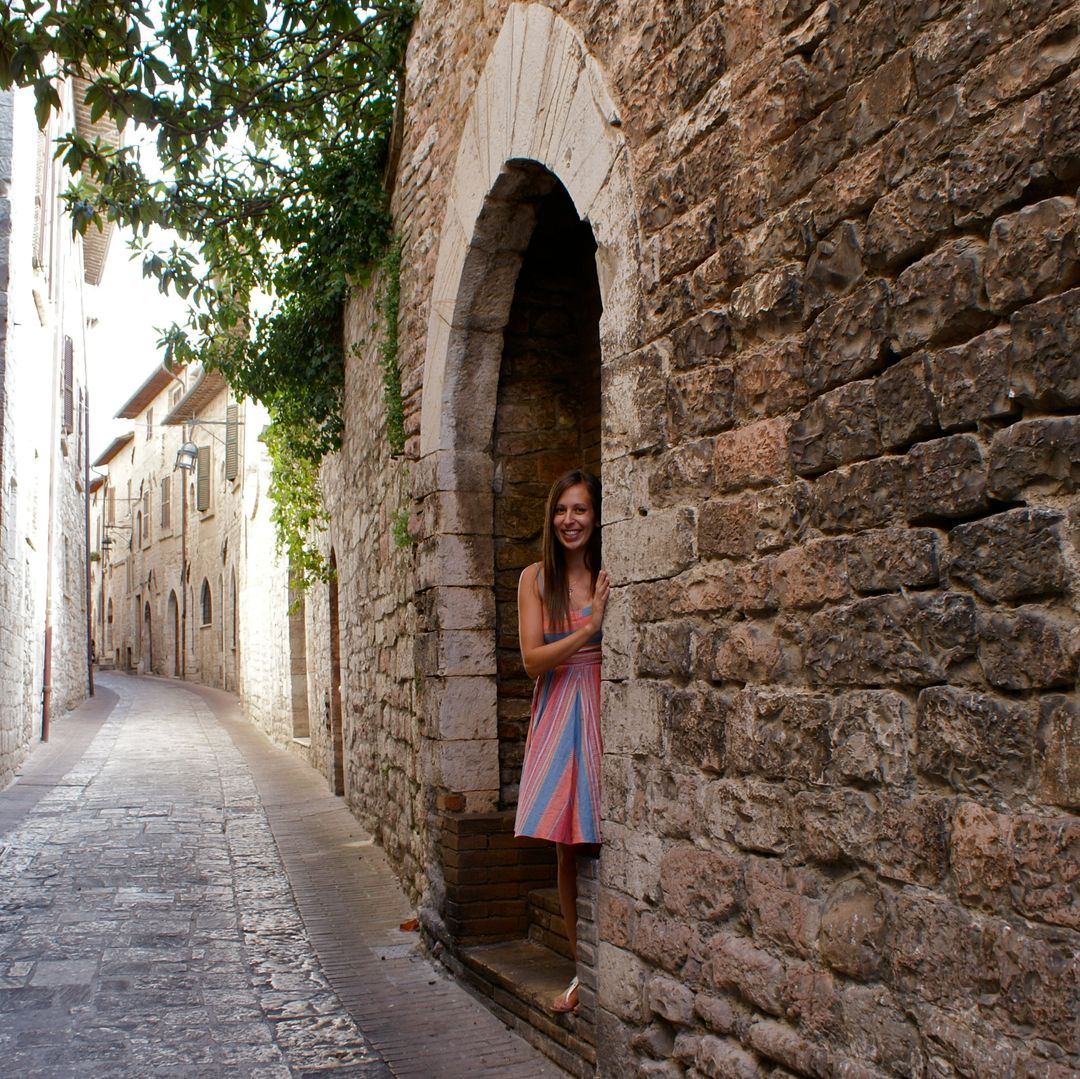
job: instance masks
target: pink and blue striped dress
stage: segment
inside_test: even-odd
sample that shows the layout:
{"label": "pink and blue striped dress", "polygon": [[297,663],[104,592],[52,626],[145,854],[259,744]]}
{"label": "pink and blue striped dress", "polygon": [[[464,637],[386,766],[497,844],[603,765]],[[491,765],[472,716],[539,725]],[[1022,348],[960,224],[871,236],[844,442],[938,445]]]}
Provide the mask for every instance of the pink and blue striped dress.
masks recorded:
{"label": "pink and blue striped dress", "polygon": [[[569,844],[600,843],[600,770],[602,751],[600,720],[600,680],[602,635],[600,631],[564,663],[538,678],[534,689],[514,833]],[[591,616],[591,606],[570,614],[570,629],[552,629],[544,610],[544,641],[549,644],[577,630]]]}

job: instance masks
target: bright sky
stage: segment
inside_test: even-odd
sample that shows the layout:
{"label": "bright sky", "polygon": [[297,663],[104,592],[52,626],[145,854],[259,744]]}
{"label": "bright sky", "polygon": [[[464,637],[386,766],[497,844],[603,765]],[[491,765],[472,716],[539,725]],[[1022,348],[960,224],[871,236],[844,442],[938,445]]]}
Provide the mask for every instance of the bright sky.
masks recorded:
{"label": "bright sky", "polygon": [[87,332],[87,354],[89,370],[91,461],[118,435],[132,428],[132,421],[114,419],[116,411],[121,408],[161,361],[162,354],[157,347],[160,329],[183,319],[184,303],[173,294],[162,296],[153,280],[142,277],[141,258],[131,262],[126,233],[118,232],[112,236],[101,285],[88,290],[87,311],[99,321]]}

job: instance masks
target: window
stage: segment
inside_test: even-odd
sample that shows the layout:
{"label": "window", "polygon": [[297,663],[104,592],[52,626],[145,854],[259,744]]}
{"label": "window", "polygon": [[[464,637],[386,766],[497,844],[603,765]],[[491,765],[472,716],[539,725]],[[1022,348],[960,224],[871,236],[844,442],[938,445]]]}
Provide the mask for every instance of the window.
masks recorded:
{"label": "window", "polygon": [[161,480],[161,507],[160,524],[163,529],[167,529],[171,527],[171,477],[167,476]]}
{"label": "window", "polygon": [[196,507],[201,512],[206,512],[210,507],[211,454],[209,446],[198,447],[197,468],[197,474],[196,478],[197,484]]}
{"label": "window", "polygon": [[225,459],[225,478],[230,481],[235,479],[238,473],[238,449],[239,445],[238,432],[238,406],[234,403],[228,405],[226,409],[226,436]]}
{"label": "window", "polygon": [[136,516],[135,531],[136,542],[141,545],[143,541],[143,515],[141,511],[139,511]]}
{"label": "window", "polygon": [[146,440],[148,441],[152,439],[153,419],[153,409],[151,408],[147,410],[146,417]]}
{"label": "window", "polygon": [[143,529],[141,542],[145,545],[149,543],[151,538],[151,524],[152,520],[151,507],[151,493],[149,489],[143,493]]}
{"label": "window", "polygon": [[63,403],[63,434],[66,436],[71,434],[74,428],[74,369],[73,342],[70,337],[65,336],[63,343],[63,383],[62,387]]}
{"label": "window", "polygon": [[115,524],[116,518],[116,507],[115,490],[110,487],[107,493],[107,520],[109,524]]}
{"label": "window", "polygon": [[207,579],[204,579],[201,590],[201,626],[208,626],[212,624],[212,598],[211,589]]}
{"label": "window", "polygon": [[178,386],[173,388],[170,394],[170,409],[175,408],[179,402],[183,394],[183,386]]}

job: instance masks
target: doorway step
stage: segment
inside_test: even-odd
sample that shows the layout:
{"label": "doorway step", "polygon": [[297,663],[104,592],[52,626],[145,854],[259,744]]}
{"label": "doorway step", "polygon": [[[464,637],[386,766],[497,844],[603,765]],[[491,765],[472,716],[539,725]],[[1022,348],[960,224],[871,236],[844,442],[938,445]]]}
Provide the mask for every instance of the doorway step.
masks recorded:
{"label": "doorway step", "polygon": [[[551,1002],[567,987],[575,972],[555,886],[533,889],[527,896],[527,938],[462,948],[459,952],[461,978],[501,1020],[572,1075],[584,1079],[594,1076],[596,1058],[594,1028],[587,1005],[593,996],[584,991],[578,1015],[557,1014],[551,1011]],[[585,878],[591,876],[583,867]]]}
{"label": "doorway step", "polygon": [[596,1056],[592,1026],[583,1015],[557,1014],[550,1010],[551,1001],[564,990],[574,975],[574,965],[568,958],[539,943],[519,940],[460,949],[461,972],[459,976],[466,986],[481,996],[489,1009],[509,1027],[578,1079],[590,1079],[595,1073]]}

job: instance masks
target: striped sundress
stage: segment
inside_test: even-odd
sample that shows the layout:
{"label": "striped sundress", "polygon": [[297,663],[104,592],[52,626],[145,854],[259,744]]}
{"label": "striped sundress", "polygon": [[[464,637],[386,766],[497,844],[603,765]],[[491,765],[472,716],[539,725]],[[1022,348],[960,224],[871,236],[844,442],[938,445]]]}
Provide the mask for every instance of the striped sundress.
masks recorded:
{"label": "striped sundress", "polygon": [[[534,689],[514,833],[567,844],[600,843],[600,767],[602,750],[599,707],[602,632],[598,633],[564,663],[538,678]],[[544,641],[549,644],[580,628],[591,616],[591,606],[570,614],[570,630],[553,631],[544,609]]]}

